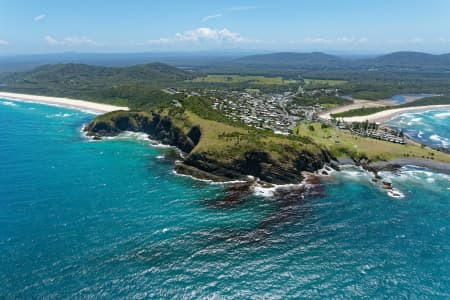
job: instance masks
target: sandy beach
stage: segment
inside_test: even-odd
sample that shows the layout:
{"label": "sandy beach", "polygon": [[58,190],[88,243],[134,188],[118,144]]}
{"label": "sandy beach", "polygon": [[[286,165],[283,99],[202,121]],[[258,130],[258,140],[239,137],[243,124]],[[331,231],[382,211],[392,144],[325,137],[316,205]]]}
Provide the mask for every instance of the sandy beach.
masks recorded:
{"label": "sandy beach", "polygon": [[129,110],[129,107],[124,107],[104,104],[82,100],[66,98],[57,97],[53,97],[34,95],[16,93],[4,92],[0,92],[0,98],[4,98],[9,99],[20,101],[37,103],[70,108],[87,111],[99,114],[120,110]]}
{"label": "sandy beach", "polygon": [[355,109],[357,109],[365,107],[380,107],[385,106],[390,104],[383,101],[376,101],[364,100],[352,99],[354,102],[351,104],[337,107],[330,110],[320,115],[321,118],[326,119],[331,119],[331,114],[335,114]]}
{"label": "sandy beach", "polygon": [[[367,120],[370,122],[378,122],[382,123],[387,121],[391,119],[397,115],[404,113],[413,112],[421,112],[438,109],[450,109],[450,105],[431,105],[427,106],[408,107],[400,108],[395,108],[375,113],[370,115],[340,118],[346,122],[363,122]],[[329,114],[328,112],[328,118],[331,118]],[[322,117],[326,117],[325,113]]]}

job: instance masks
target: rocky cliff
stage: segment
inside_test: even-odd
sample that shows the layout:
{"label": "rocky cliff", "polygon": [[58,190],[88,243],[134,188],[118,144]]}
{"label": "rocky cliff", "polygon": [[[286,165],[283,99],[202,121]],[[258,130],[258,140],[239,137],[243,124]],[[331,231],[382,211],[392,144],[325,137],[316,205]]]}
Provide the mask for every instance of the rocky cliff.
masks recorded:
{"label": "rocky cliff", "polygon": [[282,158],[274,159],[270,152],[263,149],[246,150],[238,156],[227,155],[225,151],[219,153],[212,151],[196,151],[195,147],[202,139],[202,127],[193,125],[189,130],[183,130],[176,126],[170,117],[155,113],[139,112],[114,112],[99,117],[94,120],[86,127],[87,135],[92,136],[97,139],[103,136],[113,136],[125,131],[145,132],[151,138],[168,145],[175,146],[185,154],[183,160],[177,163],[175,167],[178,172],[200,178],[221,181],[245,179],[250,175],[269,183],[279,184],[296,183],[302,181],[301,171],[316,171],[333,159],[325,149],[315,153],[305,150],[297,150],[286,145],[282,151],[290,154]]}

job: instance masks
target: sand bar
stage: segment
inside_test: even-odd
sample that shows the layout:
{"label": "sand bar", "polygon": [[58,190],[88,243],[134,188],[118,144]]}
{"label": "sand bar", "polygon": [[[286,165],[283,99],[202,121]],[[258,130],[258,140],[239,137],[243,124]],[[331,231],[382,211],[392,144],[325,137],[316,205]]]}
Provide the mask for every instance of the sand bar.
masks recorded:
{"label": "sand bar", "polygon": [[9,99],[20,101],[37,103],[63,107],[87,111],[99,114],[120,110],[129,110],[129,107],[124,107],[104,104],[82,100],[66,98],[35,95],[5,92],[0,92],[0,98],[4,98]]}
{"label": "sand bar", "polygon": [[335,114],[343,112],[350,110],[362,108],[367,107],[381,107],[385,106],[389,104],[384,101],[376,101],[364,100],[352,99],[354,103],[346,105],[337,107],[336,107],[324,113],[319,115],[321,118],[326,119],[331,119],[331,114]]}

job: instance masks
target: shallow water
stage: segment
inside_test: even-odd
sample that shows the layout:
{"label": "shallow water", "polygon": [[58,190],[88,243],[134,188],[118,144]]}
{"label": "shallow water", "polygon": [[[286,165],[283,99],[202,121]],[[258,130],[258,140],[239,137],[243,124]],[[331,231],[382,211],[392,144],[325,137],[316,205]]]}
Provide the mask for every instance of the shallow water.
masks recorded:
{"label": "shallow water", "polygon": [[435,96],[436,95],[430,94],[401,94],[391,97],[390,100],[392,101],[396,104],[403,104],[407,102],[408,98],[411,98],[415,100],[418,100],[423,98]]}
{"label": "shallow water", "polygon": [[173,174],[171,163],[161,158],[165,148],[154,148],[144,140],[116,139],[91,143],[80,134],[81,125],[92,119],[92,115],[66,109],[25,103],[0,104],[0,171],[0,298],[202,298],[207,297],[264,298],[358,298],[362,297],[429,298],[450,298],[450,180],[448,176],[419,168],[407,167],[394,174],[384,174],[405,197],[398,199],[390,197],[386,191],[370,183],[368,173],[352,168],[323,180],[323,190],[316,196],[275,198],[250,196],[236,205],[215,205],[224,193],[222,185],[211,185]]}

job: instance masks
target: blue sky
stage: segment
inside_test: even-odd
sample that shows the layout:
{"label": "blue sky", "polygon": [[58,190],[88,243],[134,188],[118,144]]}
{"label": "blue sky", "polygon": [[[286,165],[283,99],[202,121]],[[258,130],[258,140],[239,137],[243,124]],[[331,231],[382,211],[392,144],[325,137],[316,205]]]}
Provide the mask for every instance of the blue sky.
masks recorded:
{"label": "blue sky", "polygon": [[450,52],[450,0],[379,0],[375,1],[351,0],[316,0],[240,1],[138,0],[119,1],[115,0],[91,0],[87,1],[71,0],[0,0],[0,54],[44,53],[74,51],[85,52],[141,52],[217,50],[236,49],[285,51],[327,51],[357,53],[378,53],[402,50],[412,50],[439,53]]}

